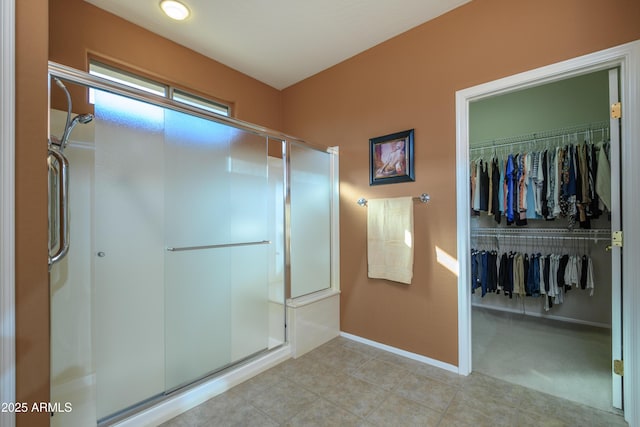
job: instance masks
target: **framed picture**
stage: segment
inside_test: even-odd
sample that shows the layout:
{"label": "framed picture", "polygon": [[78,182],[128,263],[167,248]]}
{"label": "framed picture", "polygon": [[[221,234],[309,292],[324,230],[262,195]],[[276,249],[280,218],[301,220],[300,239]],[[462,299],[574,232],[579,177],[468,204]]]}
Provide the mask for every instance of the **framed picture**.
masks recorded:
{"label": "framed picture", "polygon": [[370,139],[370,185],[375,185],[414,181],[414,129],[413,129]]}

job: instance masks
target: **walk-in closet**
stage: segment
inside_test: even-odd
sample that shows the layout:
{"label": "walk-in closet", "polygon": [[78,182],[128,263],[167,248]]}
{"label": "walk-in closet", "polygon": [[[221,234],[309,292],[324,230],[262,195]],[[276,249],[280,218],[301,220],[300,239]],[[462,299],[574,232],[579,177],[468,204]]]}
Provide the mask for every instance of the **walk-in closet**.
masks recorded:
{"label": "walk-in closet", "polygon": [[617,97],[617,70],[602,70],[472,102],[469,111],[469,129],[471,248],[472,358],[472,370],[603,410],[616,411],[620,406],[616,380],[610,368],[617,349],[620,311],[620,261],[610,251],[612,229],[619,220],[619,133],[610,117],[610,100]]}

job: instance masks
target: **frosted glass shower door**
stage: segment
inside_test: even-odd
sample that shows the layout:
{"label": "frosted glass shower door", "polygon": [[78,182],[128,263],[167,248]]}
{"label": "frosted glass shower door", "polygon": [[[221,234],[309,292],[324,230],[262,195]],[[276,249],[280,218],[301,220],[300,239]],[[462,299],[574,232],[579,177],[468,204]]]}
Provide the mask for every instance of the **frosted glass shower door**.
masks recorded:
{"label": "frosted glass shower door", "polygon": [[290,155],[290,192],[291,224],[290,238],[291,282],[291,297],[294,298],[329,288],[331,284],[331,160],[329,153],[291,142]]}
{"label": "frosted glass shower door", "polygon": [[165,237],[166,241],[165,268],[166,388],[170,390],[196,380],[266,348],[268,344],[268,265],[267,196],[268,192],[266,138],[255,135],[226,125],[172,111],[167,111],[165,125]]}
{"label": "frosted glass shower door", "polygon": [[92,252],[94,263],[94,327],[93,340],[96,371],[97,417],[101,419],[164,392],[164,273],[164,191],[163,108],[96,90],[95,115],[95,199],[94,220],[95,246]]}

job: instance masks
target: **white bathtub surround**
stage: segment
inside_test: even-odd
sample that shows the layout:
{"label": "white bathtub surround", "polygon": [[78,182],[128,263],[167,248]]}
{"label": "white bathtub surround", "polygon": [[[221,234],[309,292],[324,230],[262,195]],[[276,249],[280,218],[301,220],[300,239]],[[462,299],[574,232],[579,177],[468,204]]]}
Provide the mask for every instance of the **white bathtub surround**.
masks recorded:
{"label": "white bathtub surround", "polygon": [[287,300],[287,314],[288,322],[287,327],[289,343],[291,347],[293,357],[297,358],[340,335],[340,291],[330,288],[309,295]]}

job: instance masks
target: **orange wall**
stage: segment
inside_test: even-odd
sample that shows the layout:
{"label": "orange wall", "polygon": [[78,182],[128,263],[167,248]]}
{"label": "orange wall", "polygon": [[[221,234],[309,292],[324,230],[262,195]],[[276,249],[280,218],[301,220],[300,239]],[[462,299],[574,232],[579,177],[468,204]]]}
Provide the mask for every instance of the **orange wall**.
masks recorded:
{"label": "orange wall", "polygon": [[195,90],[203,95],[232,103],[234,108],[233,114],[236,118],[272,129],[282,129],[280,91],[182,46],[154,34],[100,9],[82,0],[49,0],[49,24],[50,28],[49,53],[50,60],[82,70],[88,70],[87,54],[92,54],[146,73],[179,87]]}
{"label": "orange wall", "polygon": [[[439,248],[456,257],[455,94],[458,90],[538,67],[628,42],[640,38],[640,1],[620,0],[615,5],[603,0],[474,0],[466,5],[356,56],[283,91],[284,131],[310,141],[340,146],[341,212],[341,327],[343,331],[457,365],[457,277],[436,262],[435,247]],[[415,205],[415,260],[413,282],[410,286],[367,278],[366,245],[366,211],[355,203],[359,197],[373,198],[416,195],[428,192],[433,200],[427,205]],[[416,182],[369,187],[369,138],[405,130],[415,128]]]}
{"label": "orange wall", "polygon": [[[46,158],[47,152],[47,35],[47,0],[16,0],[16,177],[16,231],[16,286],[16,402],[27,402],[30,409],[32,403],[49,401],[49,299],[47,253],[47,174]],[[49,426],[49,413],[26,412],[17,414],[17,427]]]}

